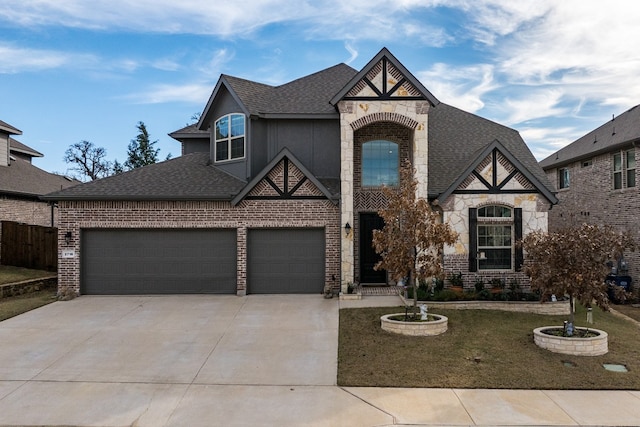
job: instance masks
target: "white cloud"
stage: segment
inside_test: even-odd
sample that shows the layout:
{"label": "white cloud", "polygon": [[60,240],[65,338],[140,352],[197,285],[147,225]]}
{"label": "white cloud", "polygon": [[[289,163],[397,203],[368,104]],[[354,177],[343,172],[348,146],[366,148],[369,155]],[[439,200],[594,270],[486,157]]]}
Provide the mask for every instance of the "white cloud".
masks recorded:
{"label": "white cloud", "polygon": [[349,52],[350,56],[350,57],[346,62],[346,64],[349,64],[353,62],[358,56],[358,51],[353,47],[351,43],[345,42],[345,49]]}
{"label": "white cloud", "polygon": [[435,97],[444,102],[470,112],[477,112],[485,106],[484,95],[497,88],[493,75],[493,66],[486,64],[481,64],[469,66],[453,66],[441,63],[436,63],[428,70],[416,72],[416,76]]}
{"label": "white cloud", "polygon": [[201,105],[205,103],[213,88],[211,84],[204,83],[200,84],[189,84],[179,85],[161,84],[153,85],[148,89],[137,93],[133,93],[119,98],[135,104],[155,104],[173,102],[194,103],[192,104]]}
{"label": "white cloud", "polygon": [[36,71],[58,68],[64,66],[72,64],[81,64],[94,63],[96,58],[91,55],[76,55],[63,52],[47,50],[23,48],[4,44],[0,44],[0,57],[3,59],[0,62],[0,73],[7,74]]}

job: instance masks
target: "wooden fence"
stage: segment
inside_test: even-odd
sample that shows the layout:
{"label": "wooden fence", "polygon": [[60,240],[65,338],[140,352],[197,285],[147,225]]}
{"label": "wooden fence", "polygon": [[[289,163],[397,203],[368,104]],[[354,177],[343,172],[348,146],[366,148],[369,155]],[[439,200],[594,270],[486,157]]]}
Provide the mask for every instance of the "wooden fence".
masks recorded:
{"label": "wooden fence", "polygon": [[23,224],[10,221],[2,221],[0,239],[0,264],[50,271],[57,271],[57,228]]}

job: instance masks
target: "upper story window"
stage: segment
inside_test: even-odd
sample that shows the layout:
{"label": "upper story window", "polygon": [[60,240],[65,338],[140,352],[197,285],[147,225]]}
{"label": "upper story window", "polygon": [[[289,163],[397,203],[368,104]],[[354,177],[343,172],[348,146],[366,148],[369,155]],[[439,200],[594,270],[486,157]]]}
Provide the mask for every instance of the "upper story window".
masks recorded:
{"label": "upper story window", "polygon": [[619,189],[631,187],[635,187],[635,170],[636,168],[635,153],[634,149],[632,149],[613,154],[613,179],[614,189]]}
{"label": "upper story window", "polygon": [[570,172],[568,168],[560,168],[558,172],[559,181],[558,188],[560,189],[569,188],[570,184]]}
{"label": "upper story window", "polygon": [[215,158],[216,162],[242,158],[245,156],[245,116],[242,114],[228,114],[215,121]]}
{"label": "upper story window", "polygon": [[397,186],[399,183],[399,145],[393,142],[384,140],[376,140],[367,142],[362,145],[362,187],[378,187],[383,185],[392,186]]}

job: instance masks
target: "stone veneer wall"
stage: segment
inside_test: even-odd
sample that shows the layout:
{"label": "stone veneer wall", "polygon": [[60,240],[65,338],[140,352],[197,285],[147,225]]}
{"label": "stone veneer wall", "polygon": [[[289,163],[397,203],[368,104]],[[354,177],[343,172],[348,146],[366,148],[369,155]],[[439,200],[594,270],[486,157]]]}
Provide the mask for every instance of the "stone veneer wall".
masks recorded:
{"label": "stone veneer wall", "polygon": [[[427,198],[428,138],[428,115],[430,104],[426,101],[409,101],[398,98],[397,100],[383,101],[339,101],[338,106],[340,113],[341,145],[341,217],[340,224],[355,224],[354,195],[355,190],[354,183],[356,176],[354,156],[355,152],[354,132],[368,125],[379,122],[389,122],[396,123],[413,130],[413,144],[411,156],[413,161],[413,166],[417,169],[418,189],[418,197]],[[354,259],[354,232],[347,236],[342,233],[341,252],[341,283],[345,292],[347,282],[354,282],[354,273],[356,266]]]}
{"label": "stone veneer wall", "polygon": [[529,289],[530,283],[528,278],[523,272],[480,270],[476,272],[470,272],[468,256],[469,246],[469,208],[476,208],[488,205],[496,204],[523,209],[523,235],[538,230],[547,231],[549,202],[542,196],[537,194],[452,194],[442,206],[444,221],[449,223],[459,234],[458,242],[454,245],[446,247],[444,253],[444,267],[447,274],[461,272],[463,277],[465,289],[473,289],[476,278],[481,278],[486,282],[494,278],[504,278],[507,284],[513,279],[517,280],[521,288],[525,290]]}
{"label": "stone veneer wall", "polygon": [[[325,288],[338,285],[337,280],[340,276],[340,240],[341,232],[339,208],[327,200],[247,200],[234,207],[228,202],[204,201],[61,201],[58,234],[60,245],[59,249],[75,249],[75,258],[62,258],[59,252],[58,281],[59,291],[70,289],[80,293],[80,265],[81,249],[80,244],[82,229],[89,228],[235,228],[237,232],[237,294],[242,295],[246,294],[247,228],[283,228],[312,227],[325,229]],[[73,234],[72,242],[67,247],[63,236],[69,231]]]}
{"label": "stone veneer wall", "polygon": [[[583,168],[582,161],[573,163],[568,165],[570,176],[570,188],[558,190],[556,195],[559,201],[549,213],[549,230],[554,231],[568,224],[584,222],[601,225],[608,224],[621,230],[630,230],[640,243],[640,233],[638,223],[640,208],[640,167],[636,166],[636,187],[613,190],[613,153],[607,153],[591,158],[592,164]],[[640,251],[625,253],[625,258],[628,263],[629,269],[628,273],[632,278],[634,291],[640,295]],[[549,180],[557,187],[558,183],[558,169],[554,168],[546,171]],[[636,161],[640,160],[640,150],[636,149]],[[626,186],[626,177],[623,173],[623,179]]]}

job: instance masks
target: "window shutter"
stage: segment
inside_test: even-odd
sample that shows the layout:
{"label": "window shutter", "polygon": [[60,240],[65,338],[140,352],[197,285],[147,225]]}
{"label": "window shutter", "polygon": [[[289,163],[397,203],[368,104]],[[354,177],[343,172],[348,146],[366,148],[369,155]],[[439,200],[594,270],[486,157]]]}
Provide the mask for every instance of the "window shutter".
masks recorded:
{"label": "window shutter", "polygon": [[514,228],[516,245],[515,252],[515,271],[521,271],[523,262],[524,261],[522,244],[520,244],[523,237],[522,211],[522,210],[522,208],[514,208]]}
{"label": "window shutter", "polygon": [[469,272],[476,272],[478,267],[477,264],[477,208],[469,208]]}

